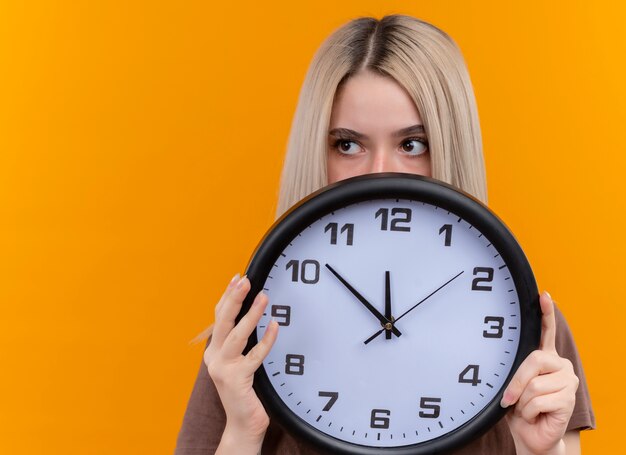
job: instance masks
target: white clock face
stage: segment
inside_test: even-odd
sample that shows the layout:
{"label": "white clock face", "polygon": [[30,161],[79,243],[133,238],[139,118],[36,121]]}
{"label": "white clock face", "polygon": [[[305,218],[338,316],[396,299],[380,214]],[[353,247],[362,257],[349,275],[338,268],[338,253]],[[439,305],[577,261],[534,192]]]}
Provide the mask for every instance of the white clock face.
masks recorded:
{"label": "white clock face", "polygon": [[[421,443],[441,436],[468,422],[493,400],[511,371],[518,348],[521,326],[518,294],[507,266],[489,239],[466,221],[443,209],[422,202],[385,199],[354,204],[325,216],[308,226],[282,251],[263,286],[271,301],[257,328],[257,338],[261,338],[272,316],[280,325],[278,339],[262,365],[279,397],[302,420],[330,436],[356,444],[379,447],[393,447]],[[385,321],[394,321],[392,331],[382,328]]]}

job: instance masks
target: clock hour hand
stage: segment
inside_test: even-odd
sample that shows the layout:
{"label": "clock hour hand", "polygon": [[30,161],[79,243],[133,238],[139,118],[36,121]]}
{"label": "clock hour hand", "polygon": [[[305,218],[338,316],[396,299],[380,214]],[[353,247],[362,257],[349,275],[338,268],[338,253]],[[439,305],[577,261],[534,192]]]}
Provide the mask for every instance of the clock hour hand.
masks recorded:
{"label": "clock hour hand", "polygon": [[[418,306],[440,290],[449,284],[465,272],[463,270],[456,275],[450,279],[445,283],[432,292],[413,306],[403,313],[397,318],[395,319],[394,323],[402,318]],[[373,340],[381,334],[385,329],[383,328],[364,341],[364,344],[367,344]]]}
{"label": "clock hour hand", "polygon": [[380,323],[384,326],[383,330],[390,330],[397,336],[401,336],[401,332],[396,328],[390,320],[384,316],[373,306],[353,287],[341,276],[328,264],[324,264],[342,284],[380,321]]}

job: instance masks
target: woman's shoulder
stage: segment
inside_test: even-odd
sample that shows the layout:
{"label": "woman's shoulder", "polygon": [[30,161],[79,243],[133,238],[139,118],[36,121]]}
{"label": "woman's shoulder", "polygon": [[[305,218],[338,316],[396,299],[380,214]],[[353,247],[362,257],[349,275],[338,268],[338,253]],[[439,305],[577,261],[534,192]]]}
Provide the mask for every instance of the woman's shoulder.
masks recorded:
{"label": "woman's shoulder", "polygon": [[578,351],[572,332],[563,314],[555,303],[556,338],[555,343],[557,352],[561,357],[569,359],[572,363],[575,373],[579,380],[579,385],[576,394],[576,402],[572,416],[568,425],[568,430],[579,430],[592,429],[596,427],[595,416],[591,403],[591,399],[581,358]]}

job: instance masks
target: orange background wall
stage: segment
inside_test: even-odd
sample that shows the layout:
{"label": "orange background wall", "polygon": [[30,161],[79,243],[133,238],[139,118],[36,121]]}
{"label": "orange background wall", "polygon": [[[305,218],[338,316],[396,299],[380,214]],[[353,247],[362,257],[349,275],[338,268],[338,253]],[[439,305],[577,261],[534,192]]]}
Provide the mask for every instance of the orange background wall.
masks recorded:
{"label": "orange background wall", "polygon": [[625,310],[624,291],[624,205],[626,77],[626,7],[623,2],[390,1],[239,2],[58,0],[54,1],[3,0],[0,4],[0,419],[0,453],[93,454],[171,453],[191,388],[202,358],[202,345],[189,346],[188,341],[212,321],[213,306],[233,273],[243,270],[254,247],[272,221],[281,161],[300,86],[313,52],[329,33],[352,17],[400,12],[423,18],[446,30],[463,49],[475,87],[484,135],[491,207],[508,223],[527,253],[542,289],[548,289],[564,311],[575,334],[585,366],[600,429],[582,435],[585,453],[606,454],[622,443]]}

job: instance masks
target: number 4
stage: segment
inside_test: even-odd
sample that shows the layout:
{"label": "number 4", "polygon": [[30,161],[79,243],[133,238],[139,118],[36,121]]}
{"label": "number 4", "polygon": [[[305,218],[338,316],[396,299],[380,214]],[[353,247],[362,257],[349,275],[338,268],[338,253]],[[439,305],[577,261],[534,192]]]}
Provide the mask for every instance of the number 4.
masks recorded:
{"label": "number 4", "polygon": [[[473,386],[477,386],[478,384],[482,382],[479,378],[479,365],[469,365],[459,374],[458,383],[468,383]],[[471,371],[471,380],[466,377]]]}

